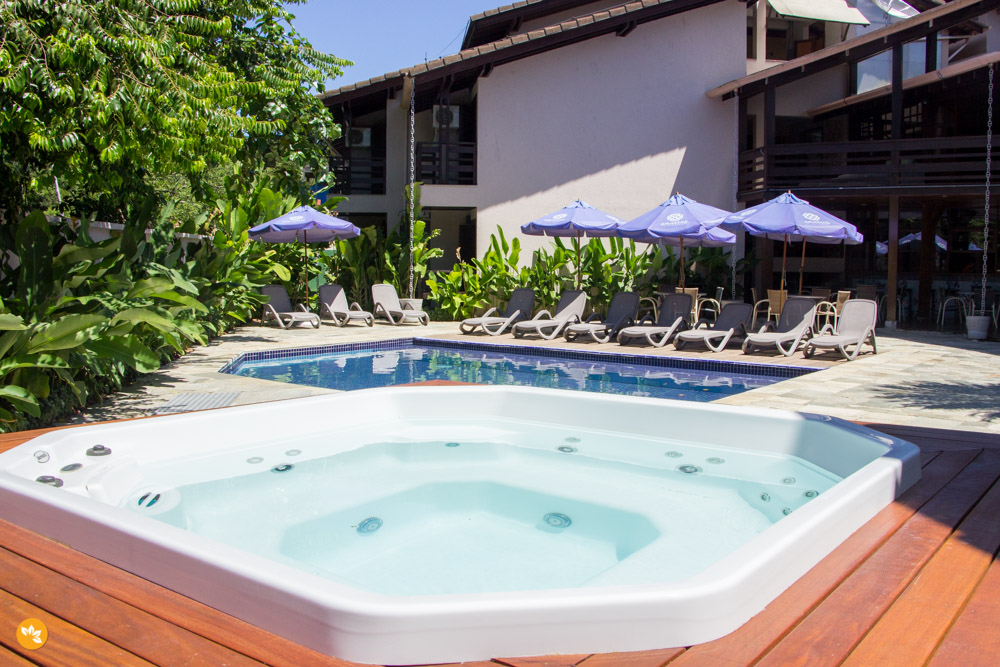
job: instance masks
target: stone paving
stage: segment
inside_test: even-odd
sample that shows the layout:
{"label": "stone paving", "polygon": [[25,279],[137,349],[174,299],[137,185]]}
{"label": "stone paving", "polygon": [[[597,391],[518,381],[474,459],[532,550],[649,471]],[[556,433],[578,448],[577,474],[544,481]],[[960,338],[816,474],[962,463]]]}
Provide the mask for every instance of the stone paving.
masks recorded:
{"label": "stone paving", "polygon": [[[658,351],[636,344],[625,348],[628,352],[692,358],[745,361],[811,366],[824,370],[719,400],[722,404],[759,406],[821,413],[853,420],[1000,433],[1000,343],[969,341],[962,335],[919,331],[879,331],[877,356],[866,352],[855,361],[847,363],[832,353],[805,360],[800,352],[790,360],[776,354],[743,355],[736,346],[719,354],[690,348],[678,353],[671,345]],[[512,336],[459,336],[456,322],[433,322],[429,326],[376,324],[373,328],[356,325],[340,328],[324,323],[319,330],[301,328],[289,330],[254,326],[243,327],[191,352],[156,372],[142,376],[136,383],[68,422],[79,423],[150,415],[173,399],[188,393],[237,393],[232,405],[248,404],[329,393],[333,390],[273,382],[218,373],[223,364],[244,352],[418,336],[500,343],[514,343]],[[516,343],[604,351],[621,351],[619,345],[540,340],[520,339]]]}

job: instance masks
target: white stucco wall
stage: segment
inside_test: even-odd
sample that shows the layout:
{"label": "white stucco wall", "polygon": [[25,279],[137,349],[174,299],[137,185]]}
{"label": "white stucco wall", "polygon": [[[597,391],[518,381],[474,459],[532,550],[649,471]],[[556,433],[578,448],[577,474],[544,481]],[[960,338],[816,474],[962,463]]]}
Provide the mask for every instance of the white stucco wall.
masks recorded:
{"label": "white stucco wall", "polygon": [[[729,1],[642,25],[626,37],[604,36],[497,67],[489,77],[479,81],[478,114],[478,186],[424,186],[424,206],[475,206],[477,210],[477,254],[482,255],[497,224],[509,235],[519,234],[519,225],[558,209],[578,198],[625,219],[635,217],[679,191],[700,201],[725,208],[732,206],[733,172],[733,118],[731,105],[709,99],[704,91],[745,73],[745,4]],[[521,237],[527,249],[551,242],[545,238]]]}

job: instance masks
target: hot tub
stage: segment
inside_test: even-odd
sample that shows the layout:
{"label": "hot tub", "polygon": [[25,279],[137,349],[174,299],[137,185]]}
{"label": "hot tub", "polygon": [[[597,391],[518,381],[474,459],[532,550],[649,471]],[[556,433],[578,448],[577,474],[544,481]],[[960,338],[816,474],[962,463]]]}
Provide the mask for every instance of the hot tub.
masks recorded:
{"label": "hot tub", "polygon": [[368,390],[48,433],[0,455],[0,517],[319,651],[358,662],[404,663],[476,660],[499,656],[639,650],[696,644],[718,638],[738,628],[920,477],[919,450],[913,445],[829,416],[519,387],[410,387]]}

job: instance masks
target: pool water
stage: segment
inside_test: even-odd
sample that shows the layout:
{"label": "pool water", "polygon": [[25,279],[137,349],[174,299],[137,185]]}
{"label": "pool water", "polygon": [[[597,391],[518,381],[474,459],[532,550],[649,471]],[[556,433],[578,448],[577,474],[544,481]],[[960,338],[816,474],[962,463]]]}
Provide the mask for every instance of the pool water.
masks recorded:
{"label": "pool water", "polygon": [[[393,349],[372,348],[265,360],[237,361],[225,370],[241,376],[341,390],[351,390],[439,380],[495,385],[516,385],[707,402],[778,382],[789,376],[755,374],[752,364],[731,364],[735,371],[724,370],[726,362],[694,362],[707,370],[685,368],[682,361],[659,358],[642,359],[639,355],[577,354],[559,350],[557,357],[549,350],[532,351],[522,347],[480,345],[469,349],[452,342],[438,344],[421,341]],[[787,373],[810,371],[784,368]],[[767,372],[776,373],[772,366]]]}
{"label": "pool water", "polygon": [[[838,476],[791,455],[744,451],[661,438],[633,437],[600,430],[555,428],[532,423],[486,422],[469,425],[428,421],[415,431],[393,432],[393,427],[339,432],[336,444],[322,438],[296,441],[294,449],[275,444],[202,458],[197,463],[163,463],[141,469],[142,483],[123,497],[123,507],[221,542],[363,590],[390,595],[413,596],[649,584],[680,581],[697,574],[840,481]],[[425,440],[426,435],[460,430],[463,437],[453,441]],[[355,448],[331,454],[331,446]]]}

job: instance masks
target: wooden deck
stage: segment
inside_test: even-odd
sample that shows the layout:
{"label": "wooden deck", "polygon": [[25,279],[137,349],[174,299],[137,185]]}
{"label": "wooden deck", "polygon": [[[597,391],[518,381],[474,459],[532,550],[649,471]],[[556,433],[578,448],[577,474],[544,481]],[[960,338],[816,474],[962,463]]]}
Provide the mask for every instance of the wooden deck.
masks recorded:
{"label": "wooden deck", "polygon": [[[872,424],[881,431],[916,442],[923,450],[923,479],[896,502],[882,511],[748,623],[724,638],[701,645],[631,653],[511,658],[468,664],[521,666],[650,667],[662,665],[897,665],[997,665],[1000,646],[1000,562],[995,559],[1000,542],[1000,435]],[[317,653],[10,523],[0,523],[0,664],[83,665],[194,664],[351,665]],[[43,620],[49,631],[48,643],[38,651],[25,651],[15,640],[14,628],[29,616]],[[0,435],[0,452],[17,445],[39,432]]]}

